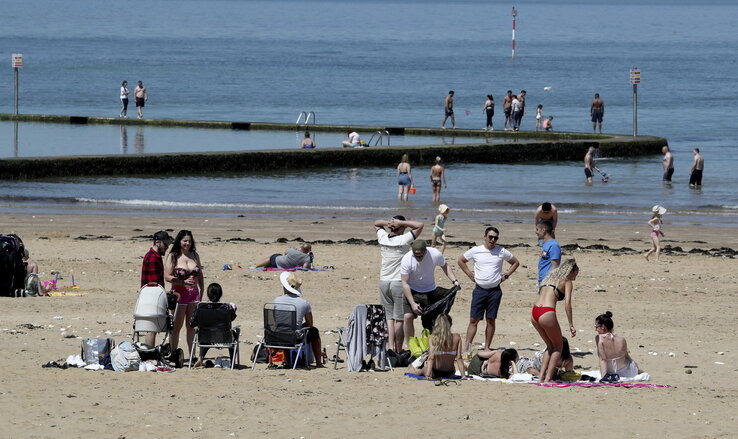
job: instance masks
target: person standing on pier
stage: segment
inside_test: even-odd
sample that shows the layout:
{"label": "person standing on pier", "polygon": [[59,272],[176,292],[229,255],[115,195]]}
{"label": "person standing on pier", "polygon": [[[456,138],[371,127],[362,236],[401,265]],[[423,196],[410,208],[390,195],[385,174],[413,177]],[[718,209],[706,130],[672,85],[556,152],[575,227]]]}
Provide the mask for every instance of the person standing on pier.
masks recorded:
{"label": "person standing on pier", "polygon": [[604,101],[600,97],[599,93],[595,93],[594,98],[592,102],[590,111],[591,115],[591,119],[593,124],[593,133],[596,131],[599,124],[599,133],[602,134],[602,124],[604,113],[604,107],[605,109]]}
{"label": "person standing on pier", "polygon": [[511,115],[512,117],[512,102],[513,98],[512,91],[508,90],[506,95],[503,99],[504,124],[504,131],[513,130],[513,125]]}
{"label": "person standing on pier", "polygon": [[441,128],[445,129],[445,123],[450,116],[452,124],[452,128],[456,129],[455,118],[453,108],[453,100],[455,92],[451,89],[445,99],[444,104],[444,111],[445,115],[442,123]]}
{"label": "person standing on pier", "polygon": [[143,119],[143,110],[145,103],[148,99],[148,96],[146,88],[143,85],[142,81],[139,80],[137,85],[134,90],[135,103],[137,108],[138,115],[138,119]]}
{"label": "person standing on pier", "polygon": [[120,98],[122,106],[121,111],[120,109],[119,117],[123,118],[127,118],[127,110],[129,101],[128,97],[129,93],[127,86],[128,82],[124,80],[120,88]]}

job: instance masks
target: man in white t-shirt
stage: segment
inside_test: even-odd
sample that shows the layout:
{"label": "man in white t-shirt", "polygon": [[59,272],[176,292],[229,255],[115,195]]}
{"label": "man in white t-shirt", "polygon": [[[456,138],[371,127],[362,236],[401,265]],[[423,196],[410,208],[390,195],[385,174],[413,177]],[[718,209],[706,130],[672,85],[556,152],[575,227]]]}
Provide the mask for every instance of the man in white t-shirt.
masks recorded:
{"label": "man in white t-shirt", "polygon": [[385,310],[389,334],[388,349],[398,352],[402,351],[402,346],[404,334],[403,327],[403,294],[400,270],[400,265],[402,258],[410,249],[410,244],[420,235],[424,226],[422,222],[406,220],[404,216],[398,215],[389,220],[376,220],[374,224],[381,253],[382,260],[379,281],[380,301]]}
{"label": "man in white t-shirt", "polygon": [[[484,244],[472,248],[459,257],[457,261],[459,267],[469,278],[475,282],[475,287],[472,293],[470,320],[467,331],[466,338],[467,352],[471,352],[472,343],[476,334],[478,322],[486,315],[486,329],[484,351],[489,349],[496,328],[495,323],[502,296],[500,284],[506,280],[515,272],[519,265],[519,261],[506,249],[496,245],[499,238],[499,230],[494,227],[489,227],[485,230],[484,239]],[[503,261],[509,262],[510,266],[506,272],[502,273]],[[470,270],[467,263],[474,260],[474,272]]]}
{"label": "man in white t-shirt", "polygon": [[453,271],[446,261],[442,253],[434,248],[427,248],[425,240],[416,240],[411,245],[411,251],[404,255],[401,261],[400,271],[404,296],[404,343],[407,344],[410,337],[414,336],[414,319],[422,313],[422,309],[442,298],[448,290],[441,288],[437,288],[434,277],[435,266],[440,267],[455,286],[460,285]]}

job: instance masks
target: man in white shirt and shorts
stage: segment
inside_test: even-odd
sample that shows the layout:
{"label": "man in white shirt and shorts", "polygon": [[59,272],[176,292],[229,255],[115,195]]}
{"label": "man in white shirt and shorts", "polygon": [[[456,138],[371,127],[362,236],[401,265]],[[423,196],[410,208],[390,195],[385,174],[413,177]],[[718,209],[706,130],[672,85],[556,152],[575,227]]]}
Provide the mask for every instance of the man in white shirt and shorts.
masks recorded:
{"label": "man in white shirt and shorts", "polygon": [[437,288],[434,277],[435,266],[440,267],[455,286],[460,285],[455,275],[440,251],[434,248],[428,248],[425,240],[416,240],[411,245],[411,251],[403,256],[400,267],[400,271],[404,296],[404,330],[405,334],[404,341],[406,345],[410,337],[414,336],[414,319],[422,313],[423,308],[443,298],[448,290],[443,288]]}
{"label": "man in white shirt and shorts", "polygon": [[381,253],[382,260],[379,281],[380,302],[385,310],[389,334],[388,349],[398,352],[402,351],[404,334],[403,327],[403,304],[404,298],[400,270],[400,265],[402,258],[410,249],[410,244],[420,235],[424,226],[422,222],[406,220],[404,216],[398,215],[389,220],[376,220],[374,225]]}
{"label": "man in white shirt and shorts", "polygon": [[[484,350],[490,349],[490,345],[496,328],[496,319],[502,296],[500,284],[506,280],[515,272],[519,265],[519,261],[506,249],[496,244],[499,238],[499,230],[494,227],[489,227],[485,230],[484,239],[484,244],[472,248],[459,257],[457,261],[459,267],[469,278],[475,282],[475,287],[472,293],[470,320],[466,334],[467,352],[470,353],[473,340],[476,334],[478,322],[486,315],[487,324],[485,337]],[[509,263],[511,267],[503,274],[503,260]],[[467,263],[474,260],[474,272],[469,269]]]}

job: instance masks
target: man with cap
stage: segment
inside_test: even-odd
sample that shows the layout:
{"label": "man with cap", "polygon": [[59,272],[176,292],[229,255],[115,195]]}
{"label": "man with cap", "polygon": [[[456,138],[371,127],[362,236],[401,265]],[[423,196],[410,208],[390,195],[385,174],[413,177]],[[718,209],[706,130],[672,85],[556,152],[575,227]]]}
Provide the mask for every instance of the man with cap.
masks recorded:
{"label": "man with cap", "polygon": [[447,289],[437,288],[434,277],[435,266],[439,266],[456,287],[459,283],[453,271],[446,261],[442,253],[434,248],[428,248],[424,240],[416,240],[411,245],[411,251],[404,255],[401,261],[400,270],[404,299],[404,343],[408,343],[410,337],[414,336],[414,319],[421,314],[423,308],[443,298]]}
{"label": "man with cap", "polygon": [[307,342],[310,343],[314,358],[316,363],[316,367],[320,368],[325,367],[321,360],[322,356],[321,352],[322,346],[319,330],[314,326],[311,304],[301,297],[302,293],[301,290],[302,280],[293,272],[283,272],[280,276],[280,281],[283,288],[283,295],[276,298],[271,302],[278,304],[283,304],[294,305],[297,313],[296,318],[297,324],[302,326],[307,332]]}
{"label": "man with cap", "polygon": [[[501,283],[505,281],[515,272],[519,265],[517,258],[506,249],[496,244],[500,236],[498,229],[490,226],[486,228],[484,235],[484,244],[471,248],[457,259],[457,263],[460,269],[476,284],[472,294],[470,319],[466,335],[466,351],[471,354],[471,345],[476,334],[479,321],[486,316],[486,331],[483,349],[488,351],[496,328],[496,319],[502,296]],[[511,266],[503,274],[503,260]],[[474,261],[474,271],[472,272],[467,265],[469,261]]]}
{"label": "man with cap", "polygon": [[[162,256],[166,254],[167,249],[173,240],[166,231],[158,231],[153,236],[153,245],[144,257],[141,272],[141,287],[150,283],[154,283],[164,287],[164,266]],[[147,332],[143,342],[151,347],[155,345],[156,332]]]}
{"label": "man with cap", "polygon": [[382,258],[379,281],[380,302],[385,310],[389,334],[388,349],[398,352],[402,351],[402,346],[404,334],[403,327],[403,307],[404,297],[400,272],[400,265],[402,258],[410,249],[410,245],[421,233],[424,226],[422,222],[406,220],[403,215],[397,215],[389,220],[375,220],[374,225]]}
{"label": "man with cap", "polygon": [[141,285],[142,287],[150,283],[155,283],[163,287],[165,285],[164,280],[164,268],[162,256],[165,255],[168,246],[172,243],[172,239],[166,231],[158,231],[153,236],[153,245],[143,259],[141,274]]}

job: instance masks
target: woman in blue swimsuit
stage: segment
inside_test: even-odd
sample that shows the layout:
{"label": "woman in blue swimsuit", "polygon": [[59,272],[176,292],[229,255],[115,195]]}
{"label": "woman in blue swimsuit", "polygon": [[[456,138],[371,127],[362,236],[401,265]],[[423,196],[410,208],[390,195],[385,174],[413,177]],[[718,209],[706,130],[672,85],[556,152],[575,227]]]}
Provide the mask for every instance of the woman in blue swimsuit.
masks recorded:
{"label": "woman in blue swimsuit", "polygon": [[408,199],[409,188],[413,186],[413,180],[411,171],[411,167],[409,163],[409,158],[407,154],[403,154],[401,161],[397,166],[398,184],[398,199],[407,201]]}

